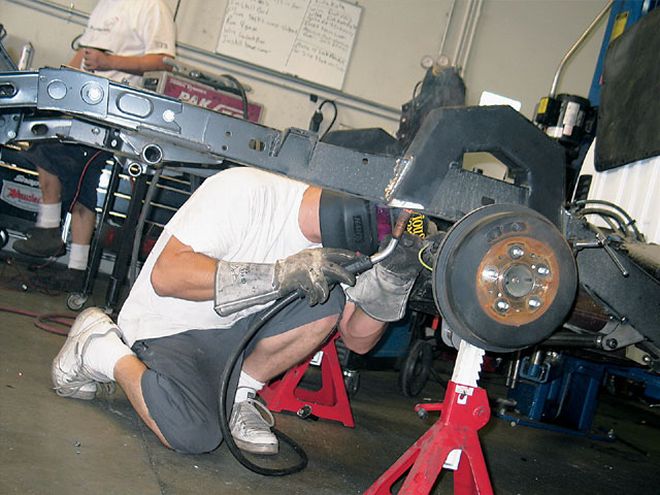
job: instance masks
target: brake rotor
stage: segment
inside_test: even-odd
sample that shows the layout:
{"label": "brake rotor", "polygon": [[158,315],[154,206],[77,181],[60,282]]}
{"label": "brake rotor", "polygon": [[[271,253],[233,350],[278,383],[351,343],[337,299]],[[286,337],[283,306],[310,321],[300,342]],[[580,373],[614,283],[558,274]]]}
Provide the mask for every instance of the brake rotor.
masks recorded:
{"label": "brake rotor", "polygon": [[490,205],[475,210],[464,217],[449,230],[436,255],[433,277],[433,291],[435,303],[452,331],[467,342],[490,351],[507,352],[533,345],[549,337],[561,324],[572,307],[577,287],[577,270],[571,249],[557,228],[546,218],[532,209],[519,205]]}

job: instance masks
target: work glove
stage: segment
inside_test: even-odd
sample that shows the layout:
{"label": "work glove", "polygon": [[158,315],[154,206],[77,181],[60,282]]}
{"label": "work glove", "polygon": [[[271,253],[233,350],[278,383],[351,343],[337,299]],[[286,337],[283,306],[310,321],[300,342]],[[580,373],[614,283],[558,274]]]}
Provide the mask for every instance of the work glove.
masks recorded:
{"label": "work glove", "polygon": [[310,306],[325,302],[329,295],[331,286],[336,283],[340,283],[352,286],[356,283],[355,275],[347,270],[342,266],[354,261],[357,255],[350,251],[334,248],[317,248],[302,251],[283,260],[276,262],[274,271],[276,288],[283,296],[296,290],[303,294]]}
{"label": "work glove", "polygon": [[272,264],[219,261],[216,268],[215,285],[215,310],[219,315],[224,316],[261,304],[267,303],[296,291],[306,298],[310,306],[325,302],[329,296],[331,287],[336,283],[351,285],[355,284],[355,276],[342,266],[356,259],[357,255],[350,251],[332,248],[315,248],[305,250]]}
{"label": "work glove", "polygon": [[346,288],[345,292],[348,298],[357,305],[368,315],[377,320],[385,322],[397,321],[404,316],[408,297],[415,281],[422,267],[418,259],[419,253],[424,244],[423,240],[416,236],[404,233],[393,252],[386,258],[371,269],[357,277],[355,286]]}

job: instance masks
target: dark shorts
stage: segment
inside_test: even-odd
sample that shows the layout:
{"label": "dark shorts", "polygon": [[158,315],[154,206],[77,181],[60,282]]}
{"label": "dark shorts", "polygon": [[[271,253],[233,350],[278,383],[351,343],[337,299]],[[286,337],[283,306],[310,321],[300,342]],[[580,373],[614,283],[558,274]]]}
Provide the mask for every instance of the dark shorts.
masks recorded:
{"label": "dark shorts", "polygon": [[[143,396],[150,414],[172,448],[183,453],[204,453],[216,449],[223,440],[219,425],[219,395],[220,379],[226,363],[259,313],[240,320],[230,329],[191,330],[173,336],[137,341],[132,348],[136,355],[149,369],[144,373],[141,383]],[[332,291],[329,299],[325,304],[311,307],[303,300],[295,301],[265,323],[246,351],[248,355],[258,340],[280,334],[328,316],[341,313],[345,301],[342,289],[337,286]],[[232,404],[242,363],[240,358],[233,371],[228,390],[228,405]]]}
{"label": "dark shorts", "polygon": [[56,142],[34,143],[28,150],[21,153],[23,159],[35,167],[40,167],[59,178],[62,186],[62,205],[63,211],[68,211],[74,202],[81,204],[94,212],[97,204],[97,189],[101,172],[105,166],[105,162],[112,158],[112,154],[106,151],[100,151],[93,148],[77,144],[67,144]]}

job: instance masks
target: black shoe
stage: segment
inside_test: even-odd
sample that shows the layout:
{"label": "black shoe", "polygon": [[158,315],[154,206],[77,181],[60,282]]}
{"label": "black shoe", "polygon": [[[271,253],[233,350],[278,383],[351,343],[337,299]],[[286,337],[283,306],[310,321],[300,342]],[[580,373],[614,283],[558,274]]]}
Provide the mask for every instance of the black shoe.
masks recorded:
{"label": "black shoe", "polygon": [[61,238],[61,232],[59,228],[37,228],[31,229],[26,240],[17,240],[12,244],[13,249],[19,253],[29,256],[43,258],[63,256],[66,252],[66,247]]}

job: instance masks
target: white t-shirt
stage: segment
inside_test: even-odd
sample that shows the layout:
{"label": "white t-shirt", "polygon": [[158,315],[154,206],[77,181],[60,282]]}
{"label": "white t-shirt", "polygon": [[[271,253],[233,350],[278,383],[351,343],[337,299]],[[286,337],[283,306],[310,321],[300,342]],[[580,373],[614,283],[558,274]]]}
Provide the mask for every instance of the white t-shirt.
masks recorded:
{"label": "white t-shirt", "polygon": [[271,263],[307,248],[321,246],[308,240],[301,231],[298,222],[298,215],[303,193],[309,185],[261,170],[240,167],[222,171],[206,180],[170,220],[146,261],[118,317],[118,323],[129,346],[137,340],[167,336],[194,329],[228,328],[237,320],[266,306],[255,307],[226,317],[220,317],[214,310],[214,301],[191,301],[170,297],[162,297],[156,294],[151,283],[151,273],[157,258],[172,235],[195,251],[217,259],[242,262]]}
{"label": "white t-shirt", "polygon": [[[100,0],[90,16],[86,30],[79,40],[81,46],[105,49],[116,55],[127,56],[139,56],[147,54],[162,54],[174,57],[176,37],[173,16],[168,6],[161,0]],[[113,70],[108,71],[95,71],[95,74],[120,82],[124,81],[132,85],[140,85],[142,78],[137,75]]]}

